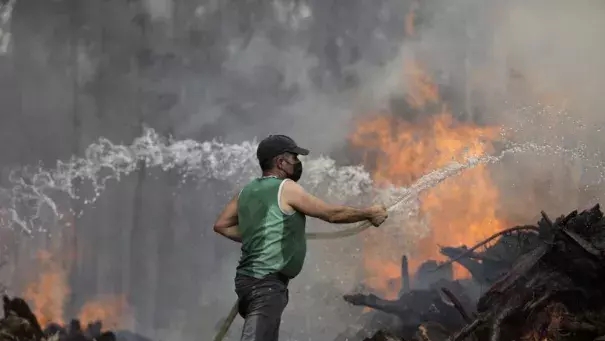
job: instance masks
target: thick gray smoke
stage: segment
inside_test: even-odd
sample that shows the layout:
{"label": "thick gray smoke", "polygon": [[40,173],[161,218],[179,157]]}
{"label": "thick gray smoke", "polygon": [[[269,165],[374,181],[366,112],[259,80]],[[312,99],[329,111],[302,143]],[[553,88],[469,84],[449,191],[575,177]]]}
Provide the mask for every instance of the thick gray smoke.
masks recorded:
{"label": "thick gray smoke", "polygon": [[[484,44],[482,60],[475,73],[479,75],[471,83],[474,99],[481,111],[473,114],[483,115],[486,121],[504,125],[515,140],[536,142],[583,150],[581,154],[571,158],[552,155],[526,155],[518,158],[514,164],[503,166],[494,173],[501,186],[502,210],[512,218],[527,219],[541,209],[558,214],[595,203],[601,198],[603,173],[600,164],[605,158],[601,146],[603,141],[602,130],[605,125],[605,117],[601,112],[605,106],[605,102],[599,91],[605,84],[605,47],[597,41],[605,31],[605,24],[601,18],[605,11],[604,3],[596,1],[573,3],[564,1],[534,2],[515,1],[498,4],[480,17],[489,19],[489,42],[479,38],[475,43]],[[531,203],[519,204],[519,196],[526,197]]]}
{"label": "thick gray smoke", "polygon": [[[42,163],[53,167],[56,160],[80,154],[101,135],[116,143],[130,143],[148,126],[165,135],[204,141],[216,138],[235,144],[276,132],[288,134],[317,153],[327,153],[343,164],[358,160],[345,141],[358,115],[386,108],[406,117],[410,113],[396,111],[396,100],[409,86],[402,72],[406,60],[421,60],[438,84],[457,118],[483,124],[502,124],[515,139],[584,148],[589,160],[544,155],[520,157],[492,170],[501,190],[504,217],[526,221],[542,208],[556,214],[599,198],[593,185],[602,175],[594,166],[599,161],[604,100],[599,91],[605,86],[604,7],[602,1],[479,1],[419,1],[415,17],[415,35],[405,38],[405,20],[414,0],[279,0],[251,1],[185,0],[83,1],[1,0],[2,12],[11,7],[10,20],[0,20],[0,102],[4,105],[0,120],[2,173],[19,166]],[[108,188],[94,205],[86,207],[80,202],[65,199],[62,203],[67,217],[70,207],[84,210],[82,217],[68,217],[49,228],[53,233],[26,237],[14,232],[3,231],[15,244],[2,252],[11,265],[0,275],[13,292],[20,293],[35,275],[36,251],[46,248],[66,261],[71,291],[65,306],[65,318],[76,315],[83,303],[106,294],[124,294],[133,310],[133,330],[158,339],[211,339],[221,315],[226,314],[235,297],[232,290],[232,278],[239,253],[236,245],[214,235],[210,226],[234,189],[229,181],[211,180],[200,186],[183,186],[177,173],[145,169]],[[331,340],[362,312],[343,303],[339,295],[357,286],[359,274],[345,269],[360,268],[357,240],[312,244],[304,273],[291,286],[291,302],[283,318],[283,340]],[[231,339],[238,339],[239,321],[232,329]]]}

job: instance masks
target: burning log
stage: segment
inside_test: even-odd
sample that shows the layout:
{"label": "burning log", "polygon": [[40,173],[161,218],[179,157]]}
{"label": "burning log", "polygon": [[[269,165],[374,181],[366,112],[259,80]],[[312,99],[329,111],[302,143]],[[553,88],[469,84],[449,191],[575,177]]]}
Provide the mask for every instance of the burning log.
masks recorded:
{"label": "burning log", "polygon": [[605,283],[605,220],[598,204],[597,205],[591,209],[578,214],[576,210],[567,216],[558,218],[554,222],[542,211],[542,218],[538,223],[539,241],[533,250],[520,256],[510,271],[499,279],[480,299],[477,305],[478,316],[458,332],[451,336],[450,340],[456,341],[464,339],[473,333],[481,340],[504,340],[523,339],[592,340],[605,334],[605,294],[603,290]]}

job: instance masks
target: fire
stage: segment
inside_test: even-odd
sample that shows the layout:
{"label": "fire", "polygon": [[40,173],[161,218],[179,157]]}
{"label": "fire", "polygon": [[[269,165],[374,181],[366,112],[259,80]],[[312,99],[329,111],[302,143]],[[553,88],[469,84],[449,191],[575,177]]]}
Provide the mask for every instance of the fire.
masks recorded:
{"label": "fire", "polygon": [[[24,290],[23,296],[29,303],[40,324],[43,328],[54,322],[65,326],[65,307],[71,292],[67,279],[68,272],[48,251],[39,251],[38,258],[40,265],[39,274]],[[81,308],[78,317],[83,327],[90,323],[101,321],[104,329],[114,329],[124,327],[122,323],[128,308],[126,298],[122,295],[108,295],[99,299],[86,302]]]}
{"label": "fire", "polygon": [[122,323],[124,314],[127,307],[126,296],[120,295],[118,296],[108,296],[99,300],[87,302],[82,308],[78,317],[82,324],[85,325],[98,321],[103,321],[103,327],[107,329],[116,329],[124,327]]}
{"label": "fire", "polygon": [[[464,156],[477,156],[492,152],[492,142],[498,135],[499,129],[495,127],[481,127],[472,123],[455,121],[446,104],[441,102],[438,89],[420,63],[410,62],[404,66],[408,87],[406,101],[410,107],[425,113],[424,118],[415,122],[408,122],[392,114],[371,116],[361,120],[351,138],[351,145],[365,151],[366,163],[372,165],[374,181],[378,184],[393,184],[399,186],[408,186],[424,174],[444,166],[453,161],[463,161]],[[483,166],[478,166],[450,179],[421,196],[421,213],[428,221],[430,228],[429,234],[414,243],[415,247],[409,256],[409,270],[413,273],[424,260],[446,260],[439,252],[438,245],[456,246],[473,244],[502,229],[504,225],[497,217],[494,207],[498,207],[499,193],[490,176],[488,169]],[[366,284],[387,297],[395,297],[397,292],[390,283],[400,277],[400,265],[379,254],[385,249],[396,250],[392,237],[381,234],[378,229],[367,238],[364,247],[364,265],[367,277]],[[458,278],[469,276],[463,268],[457,267],[454,274]]]}
{"label": "fire", "polygon": [[26,287],[24,294],[24,298],[32,304],[32,309],[38,320],[41,325],[45,326],[52,322],[64,324],[63,315],[65,298],[70,294],[69,287],[67,283],[67,275],[65,270],[56,263],[52,261],[50,253],[42,251],[37,254],[41,269],[37,279]]}

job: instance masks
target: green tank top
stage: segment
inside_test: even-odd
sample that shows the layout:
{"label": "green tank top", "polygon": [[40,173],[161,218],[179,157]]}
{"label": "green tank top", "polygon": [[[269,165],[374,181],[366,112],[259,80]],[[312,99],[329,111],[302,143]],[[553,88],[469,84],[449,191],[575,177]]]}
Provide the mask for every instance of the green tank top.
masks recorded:
{"label": "green tank top", "polygon": [[242,237],[241,258],[237,269],[237,273],[258,278],[274,273],[280,273],[290,278],[296,277],[301,271],[306,254],[306,248],[305,227],[306,219],[305,215],[298,212],[291,213],[284,213],[280,207],[279,200],[283,183],[290,180],[281,179],[274,177],[262,177],[253,180],[243,188],[239,195],[238,204],[238,227]]}

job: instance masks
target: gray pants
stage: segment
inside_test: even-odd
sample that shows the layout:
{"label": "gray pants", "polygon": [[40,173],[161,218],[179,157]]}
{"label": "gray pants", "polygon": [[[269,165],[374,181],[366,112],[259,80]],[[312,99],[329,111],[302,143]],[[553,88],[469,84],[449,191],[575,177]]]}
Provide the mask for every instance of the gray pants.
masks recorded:
{"label": "gray pants", "polygon": [[281,316],[288,302],[288,280],[279,275],[270,275],[262,279],[258,279],[238,274],[235,279],[235,287],[239,300],[239,313],[245,320],[242,334],[241,341],[278,341]]}

